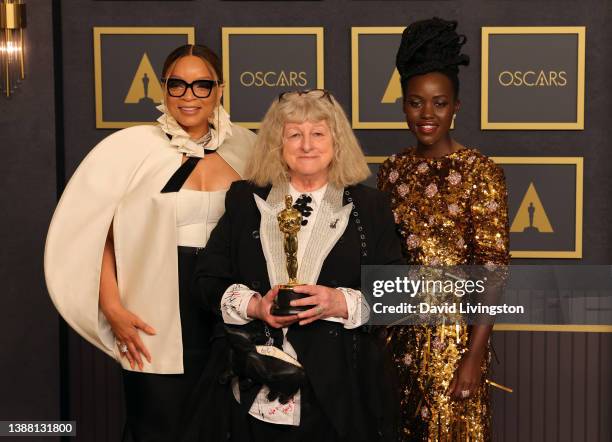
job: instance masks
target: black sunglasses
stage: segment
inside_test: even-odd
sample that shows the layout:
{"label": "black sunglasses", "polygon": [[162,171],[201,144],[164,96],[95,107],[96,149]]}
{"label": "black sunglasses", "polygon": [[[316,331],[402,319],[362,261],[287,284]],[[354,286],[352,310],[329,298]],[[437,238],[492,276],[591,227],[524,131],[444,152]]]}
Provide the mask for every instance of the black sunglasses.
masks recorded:
{"label": "black sunglasses", "polygon": [[213,88],[223,83],[218,80],[212,80],[208,79],[202,80],[198,80],[188,83],[181,79],[175,78],[162,78],[161,81],[166,83],[166,88],[170,96],[175,97],[180,97],[184,96],[187,90],[190,89],[195,97],[200,98],[208,98],[210,95]]}
{"label": "black sunglasses", "polygon": [[298,96],[307,95],[313,93],[318,93],[321,95],[317,98],[326,98],[333,105],[332,95],[328,90],[324,89],[311,89],[307,90],[286,91],[279,94],[278,99],[279,102],[283,100],[287,95],[293,94],[297,94]]}

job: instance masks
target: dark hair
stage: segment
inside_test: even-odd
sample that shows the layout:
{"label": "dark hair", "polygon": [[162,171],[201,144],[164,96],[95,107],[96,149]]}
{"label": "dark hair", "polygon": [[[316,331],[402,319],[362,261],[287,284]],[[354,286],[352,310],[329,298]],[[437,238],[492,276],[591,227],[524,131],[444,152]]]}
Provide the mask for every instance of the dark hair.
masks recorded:
{"label": "dark hair", "polygon": [[415,22],[411,24],[404,30],[396,58],[396,66],[400,74],[403,93],[409,80],[415,75],[421,75],[433,72],[439,72],[444,74],[451,80],[456,97],[459,92],[458,66],[469,64],[469,56],[461,53],[461,48],[466,42],[466,35],[460,35],[456,33],[457,22],[434,17],[434,18]]}
{"label": "dark hair", "polygon": [[186,44],[175,49],[168,55],[164,63],[162,71],[162,76],[166,76],[169,70],[177,60],[183,57],[192,55],[201,59],[212,67],[219,80],[223,83],[223,78],[221,61],[217,54],[205,45],[197,44],[194,45],[190,44]]}

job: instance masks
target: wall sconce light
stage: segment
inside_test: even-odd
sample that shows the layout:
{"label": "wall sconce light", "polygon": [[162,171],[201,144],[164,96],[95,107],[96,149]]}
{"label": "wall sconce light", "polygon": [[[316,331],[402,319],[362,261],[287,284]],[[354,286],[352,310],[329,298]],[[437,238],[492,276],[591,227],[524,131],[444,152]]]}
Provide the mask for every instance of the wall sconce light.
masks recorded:
{"label": "wall sconce light", "polygon": [[0,77],[1,82],[0,87],[0,91],[5,97],[9,97],[13,93],[20,82],[25,78],[24,45],[24,29],[26,26],[26,6],[22,0],[0,0],[0,66],[1,70]]}

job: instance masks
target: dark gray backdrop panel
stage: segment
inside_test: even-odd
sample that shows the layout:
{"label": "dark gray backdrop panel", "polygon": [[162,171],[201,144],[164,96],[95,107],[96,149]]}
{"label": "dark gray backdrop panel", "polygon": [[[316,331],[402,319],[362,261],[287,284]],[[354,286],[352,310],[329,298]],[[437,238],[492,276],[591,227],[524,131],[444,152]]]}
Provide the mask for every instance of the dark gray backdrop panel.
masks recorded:
{"label": "dark gray backdrop panel", "polygon": [[[462,108],[457,119],[454,136],[464,144],[480,148],[485,154],[500,156],[585,156],[584,243],[584,263],[611,263],[609,218],[612,188],[610,168],[612,157],[607,131],[611,119],[610,94],[612,32],[610,3],[603,0],[515,2],[488,0],[426,1],[368,1],[328,0],[317,2],[234,2],[211,0],[184,2],[108,2],[84,0],[62,0],[65,101],[66,172],[69,177],[87,152],[111,130],[95,130],[92,27],[97,26],[196,26],[196,39],[221,52],[221,26],[323,26],[325,30],[325,82],[349,111],[351,93],[350,26],[402,26],[414,20],[437,15],[460,20],[460,30],[468,36],[467,52],[472,56],[472,65],[462,72]],[[37,408],[45,418],[56,412],[49,404],[57,397],[57,353],[50,341],[56,342],[57,324],[54,310],[43,294],[41,268],[43,239],[54,198],[54,169],[51,61],[50,10],[43,2],[31,2],[29,37],[40,49],[30,64],[21,102],[3,103],[2,136],[6,154],[4,180],[8,187],[3,195],[5,206],[21,210],[5,214],[4,228],[7,251],[2,268],[12,279],[3,301],[5,337],[10,363],[3,375],[15,394],[20,384],[26,392],[1,415],[29,416]],[[497,440],[509,440],[554,440],[587,437],[591,440],[610,440],[610,378],[610,347],[612,335],[546,334],[544,339],[535,333],[498,333],[494,339],[502,365],[496,367],[505,382],[518,390],[512,395],[493,392]],[[480,131],[480,26],[510,26],[587,25],[585,131]],[[99,352],[73,334],[69,342],[70,379],[71,417],[78,420],[86,441],[118,440],[121,424],[121,394],[118,368]],[[387,155],[413,143],[407,130],[360,130],[358,136],[369,155]],[[24,332],[24,317],[33,318],[37,330],[45,330],[45,341],[36,334]],[[593,401],[591,393],[600,390],[599,401]],[[44,355],[34,365],[32,354]],[[532,415],[519,409],[529,405]],[[37,93],[25,86],[37,84]],[[541,414],[543,429],[536,421]],[[544,393],[533,390],[544,385]]]}
{"label": "dark gray backdrop panel", "polygon": [[[554,122],[575,122],[577,118],[576,113],[576,94],[578,47],[578,37],[575,33],[568,35],[539,35],[535,37],[531,35],[490,35],[489,85],[490,103],[501,103],[499,107],[494,105],[489,108],[489,118],[491,122],[517,121]],[[506,87],[499,84],[498,74],[508,70],[525,72],[533,69],[539,72],[564,71],[569,85],[561,89],[553,87],[526,88]],[[530,47],[531,52],[523,54],[516,50],[517,46]],[[518,106],[503,106],[509,100],[514,100]],[[503,82],[510,82],[505,77]]]}
{"label": "dark gray backdrop panel", "polygon": [[[230,82],[233,86],[230,111],[235,121],[248,122],[257,122],[262,119],[271,103],[276,100],[278,95],[288,90],[297,89],[317,89],[317,35],[309,35],[285,35],[281,36],[259,35],[229,35],[230,53]],[[263,73],[271,71],[275,73],[274,79],[270,79],[270,84],[281,84],[264,88],[256,86],[254,75],[249,76],[246,81],[240,81],[241,73],[248,72],[252,74],[256,72]],[[294,82],[303,85],[303,87],[290,87],[284,84],[290,83],[290,74],[296,75]],[[265,47],[265,51],[259,48]],[[255,105],[250,103],[259,103]]]}
{"label": "dark gray backdrop panel", "polygon": [[[2,222],[0,265],[0,281],[2,281],[0,333],[0,420],[59,420],[59,384],[58,317],[47,294],[43,276],[43,251],[45,235],[56,200],[55,136],[52,9],[50,1],[28,5],[28,23],[26,46],[27,78],[10,101],[0,96],[0,137],[3,156],[0,162]],[[45,438],[50,441],[58,438]]]}

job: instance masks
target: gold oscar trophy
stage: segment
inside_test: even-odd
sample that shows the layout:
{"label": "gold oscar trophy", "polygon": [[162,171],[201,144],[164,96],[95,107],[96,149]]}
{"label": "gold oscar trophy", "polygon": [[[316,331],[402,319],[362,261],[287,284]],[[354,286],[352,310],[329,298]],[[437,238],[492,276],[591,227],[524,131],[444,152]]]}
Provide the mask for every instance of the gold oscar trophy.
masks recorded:
{"label": "gold oscar trophy", "polygon": [[298,264],[297,260],[298,244],[297,235],[300,229],[302,220],[302,216],[300,212],[292,206],[293,203],[291,195],[285,195],[285,208],[278,214],[277,218],[280,230],[283,234],[284,238],[284,251],[286,259],[286,264],[289,281],[285,284],[281,285],[272,308],[272,314],[278,316],[284,316],[293,315],[311,308],[311,306],[295,307],[290,306],[290,302],[294,300],[303,298],[309,296],[306,294],[297,293],[292,289],[300,284],[297,280]]}

